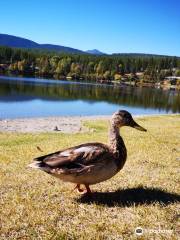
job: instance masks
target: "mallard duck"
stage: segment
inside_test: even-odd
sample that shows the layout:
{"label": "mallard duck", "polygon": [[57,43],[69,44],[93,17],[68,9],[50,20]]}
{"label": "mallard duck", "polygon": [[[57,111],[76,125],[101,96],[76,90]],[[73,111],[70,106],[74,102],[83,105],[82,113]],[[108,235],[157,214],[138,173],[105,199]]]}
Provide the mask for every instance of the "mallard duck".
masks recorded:
{"label": "mallard duck", "polygon": [[[90,194],[91,192],[89,185],[92,185],[109,179],[119,172],[123,167],[125,163],[127,156],[127,151],[123,140],[119,133],[119,128],[125,126],[129,126],[137,129],[142,131],[146,131],[146,129],[137,124],[133,119],[130,113],[124,110],[121,110],[114,113],[110,121],[109,141],[109,145],[104,144],[96,142],[83,144],[59,151],[35,158],[33,163],[28,166],[39,169],[45,172],[66,182],[76,183],[76,188],[79,193],[83,193]],[[85,190],[81,189],[82,183],[85,187]]]}

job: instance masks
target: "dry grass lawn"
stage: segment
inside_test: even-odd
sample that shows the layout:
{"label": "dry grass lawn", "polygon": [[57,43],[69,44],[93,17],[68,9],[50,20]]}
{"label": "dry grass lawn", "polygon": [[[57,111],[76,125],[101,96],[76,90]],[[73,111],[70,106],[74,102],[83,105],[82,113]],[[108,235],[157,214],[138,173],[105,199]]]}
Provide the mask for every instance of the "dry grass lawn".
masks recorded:
{"label": "dry grass lawn", "polygon": [[[36,147],[39,146],[44,150],[44,154],[85,142],[90,142],[94,141],[107,142],[107,133],[108,123],[105,121],[93,121],[84,123],[92,131],[71,135],[58,133],[44,134],[20,134],[0,133],[0,239],[33,239],[38,240],[43,239],[89,239],[129,239],[127,240],[136,239],[177,239],[180,234],[180,216],[179,207],[180,197],[179,192],[180,188],[179,183],[180,145],[180,115],[170,115],[166,116],[157,116],[140,118],[136,121],[148,129],[147,133],[142,132],[126,127],[120,130],[126,144],[128,152],[128,158],[124,168],[113,178],[105,182],[92,186],[94,193],[91,198],[83,197],[72,191],[74,186],[68,183],[64,183],[54,178],[43,172],[33,169],[28,169],[27,165],[31,162],[33,158],[41,154]],[[144,231],[143,235],[139,236],[135,234],[136,227],[142,227]]]}

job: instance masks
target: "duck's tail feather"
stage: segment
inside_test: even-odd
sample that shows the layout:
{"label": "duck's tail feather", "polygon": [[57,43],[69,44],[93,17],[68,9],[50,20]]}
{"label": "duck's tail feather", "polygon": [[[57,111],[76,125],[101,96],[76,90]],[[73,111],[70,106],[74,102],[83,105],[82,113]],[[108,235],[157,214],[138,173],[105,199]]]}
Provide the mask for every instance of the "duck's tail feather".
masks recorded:
{"label": "duck's tail feather", "polygon": [[43,162],[35,161],[33,162],[27,166],[31,168],[39,169],[48,173],[50,173],[51,169],[48,165]]}

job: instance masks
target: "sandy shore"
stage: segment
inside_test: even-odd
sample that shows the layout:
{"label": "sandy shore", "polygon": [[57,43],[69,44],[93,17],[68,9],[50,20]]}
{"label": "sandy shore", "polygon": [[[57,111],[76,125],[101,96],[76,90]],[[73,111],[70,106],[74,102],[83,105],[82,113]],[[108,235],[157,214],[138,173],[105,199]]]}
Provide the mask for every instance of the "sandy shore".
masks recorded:
{"label": "sandy shore", "polygon": [[47,132],[56,132],[71,133],[75,133],[79,132],[86,131],[85,127],[83,127],[82,121],[85,120],[107,119],[108,119],[112,116],[76,116],[72,117],[66,116],[68,117],[59,116],[61,117],[52,117],[32,118],[11,119],[6,119],[0,120],[0,132],[20,132],[24,133]]}

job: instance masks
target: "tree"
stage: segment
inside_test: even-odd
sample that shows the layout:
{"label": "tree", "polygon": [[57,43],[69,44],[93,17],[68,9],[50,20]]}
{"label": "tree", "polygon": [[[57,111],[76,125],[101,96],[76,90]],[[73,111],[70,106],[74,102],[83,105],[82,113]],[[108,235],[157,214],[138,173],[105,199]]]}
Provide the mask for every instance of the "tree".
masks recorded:
{"label": "tree", "polygon": [[87,68],[87,72],[85,73],[89,74],[92,74],[94,71],[94,61],[93,63],[92,61],[88,63]]}
{"label": "tree", "polygon": [[50,75],[51,73],[51,68],[48,57],[42,57],[41,59],[40,57],[39,66],[39,74],[42,75]]}
{"label": "tree", "polygon": [[67,76],[70,71],[71,61],[71,59],[69,58],[62,58],[58,63],[57,67],[55,71],[56,73],[62,76]]}
{"label": "tree", "polygon": [[72,77],[76,79],[80,78],[82,71],[81,65],[78,63],[74,63],[74,61],[71,65],[71,66],[70,70],[71,68],[70,72]]}
{"label": "tree", "polygon": [[104,65],[103,61],[100,61],[97,66],[96,71],[96,72],[98,75],[102,75],[104,70]]}
{"label": "tree", "polygon": [[114,76],[114,80],[116,81],[120,81],[121,79],[121,75],[116,73]]}
{"label": "tree", "polygon": [[180,76],[180,69],[176,70],[175,74],[176,76]]}
{"label": "tree", "polygon": [[56,69],[59,61],[60,60],[59,56],[58,56],[54,55],[56,56],[51,57],[49,63],[50,61],[50,65],[53,72],[55,72]]}
{"label": "tree", "polygon": [[124,68],[124,67],[122,63],[120,64],[119,64],[118,68],[118,72],[120,75],[124,75],[124,71],[125,73]]}
{"label": "tree", "polygon": [[105,73],[103,74],[103,78],[106,80],[110,80],[111,76],[111,72],[109,70],[105,71]]}

